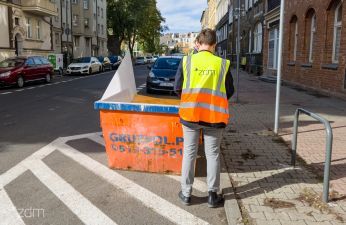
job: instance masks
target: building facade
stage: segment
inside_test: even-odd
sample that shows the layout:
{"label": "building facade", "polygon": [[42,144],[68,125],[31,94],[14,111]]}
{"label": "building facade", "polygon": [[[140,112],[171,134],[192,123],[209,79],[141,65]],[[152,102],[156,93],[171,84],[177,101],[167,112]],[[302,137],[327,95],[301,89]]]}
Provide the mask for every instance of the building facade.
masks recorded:
{"label": "building facade", "polygon": [[191,32],[187,33],[169,33],[165,34],[160,37],[160,44],[166,45],[168,48],[168,49],[172,50],[173,48],[178,47],[182,53],[183,53],[187,54],[190,50],[194,48],[195,44],[195,41],[199,33],[197,32]]}
{"label": "building facade", "polygon": [[263,40],[264,6],[263,0],[241,0],[239,5],[239,0],[231,0],[229,8],[229,24],[228,47],[228,57],[235,65],[236,61],[238,30],[238,15],[240,19],[240,52],[241,64],[244,70],[251,73],[258,75],[262,74],[263,68]]}
{"label": "building facade", "polygon": [[216,23],[216,13],[217,1],[219,0],[208,0],[208,9],[207,7],[208,15],[208,28],[215,29]]}
{"label": "building facade", "polygon": [[266,0],[264,8],[265,8],[264,22],[263,37],[263,71],[265,75],[272,75],[276,76],[277,72],[278,61],[279,45],[279,36],[280,14],[280,8],[281,0]]}
{"label": "building facade", "polygon": [[217,38],[216,53],[221,57],[226,58],[227,56],[227,44],[229,28],[228,24],[229,18],[229,13],[228,15],[229,9],[229,0],[217,0],[216,13],[215,20],[216,18],[216,29]]}
{"label": "building facade", "polygon": [[92,56],[107,55],[107,26],[106,19],[107,21],[106,8],[106,0],[71,0],[72,12],[72,23],[73,47],[73,55],[76,59],[78,57],[88,56]]}
{"label": "building facade", "polygon": [[54,1],[50,0],[0,0],[0,12],[2,16],[0,18],[0,28],[2,32],[0,39],[0,60],[17,55],[41,55],[45,56],[48,54],[53,52],[52,24],[52,17],[58,15]]}
{"label": "building facade", "polygon": [[329,95],[339,96],[346,99],[346,76],[345,72],[346,68],[346,36],[341,34],[345,31],[346,23],[346,8],[342,0],[310,0],[302,1],[296,0],[286,1],[285,10],[284,33],[283,70],[283,79],[288,82],[309,89],[313,89]]}

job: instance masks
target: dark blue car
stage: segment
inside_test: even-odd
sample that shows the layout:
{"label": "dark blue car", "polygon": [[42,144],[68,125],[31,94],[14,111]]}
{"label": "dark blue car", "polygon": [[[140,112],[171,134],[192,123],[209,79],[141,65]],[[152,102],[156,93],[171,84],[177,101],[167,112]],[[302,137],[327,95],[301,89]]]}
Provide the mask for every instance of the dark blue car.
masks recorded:
{"label": "dark blue car", "polygon": [[175,76],[180,63],[182,57],[170,56],[164,56],[166,57],[161,57],[156,60],[152,67],[148,66],[150,70],[149,74],[147,78],[146,87],[147,93],[152,93],[156,91],[161,91],[166,92],[173,93],[174,89]]}
{"label": "dark blue car", "polygon": [[114,55],[112,55],[108,57],[112,66],[112,69],[118,69],[118,68],[121,63],[122,59],[120,56]]}

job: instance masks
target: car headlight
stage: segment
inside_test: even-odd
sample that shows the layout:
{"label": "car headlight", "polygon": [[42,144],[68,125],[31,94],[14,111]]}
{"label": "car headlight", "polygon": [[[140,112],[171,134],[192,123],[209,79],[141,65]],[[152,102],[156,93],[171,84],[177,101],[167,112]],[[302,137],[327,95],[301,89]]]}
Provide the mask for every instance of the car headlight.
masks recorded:
{"label": "car headlight", "polygon": [[83,69],[86,69],[90,66],[84,66]]}
{"label": "car headlight", "polygon": [[2,73],[1,72],[0,77],[9,77],[11,73],[9,70],[8,72]]}
{"label": "car headlight", "polygon": [[151,71],[149,74],[150,79],[151,78],[154,78],[155,76],[155,74]]}

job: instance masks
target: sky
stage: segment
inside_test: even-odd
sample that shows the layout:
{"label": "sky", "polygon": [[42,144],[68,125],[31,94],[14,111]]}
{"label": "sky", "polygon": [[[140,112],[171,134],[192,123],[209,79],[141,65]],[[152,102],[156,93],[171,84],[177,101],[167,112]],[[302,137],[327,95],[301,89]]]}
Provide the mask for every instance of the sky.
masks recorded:
{"label": "sky", "polygon": [[166,24],[170,30],[165,32],[177,32],[182,33],[195,31],[196,32],[200,31],[201,27],[200,21],[201,15],[203,11],[207,6],[207,0],[157,0],[157,6],[160,11],[162,15],[166,20],[165,26]]}

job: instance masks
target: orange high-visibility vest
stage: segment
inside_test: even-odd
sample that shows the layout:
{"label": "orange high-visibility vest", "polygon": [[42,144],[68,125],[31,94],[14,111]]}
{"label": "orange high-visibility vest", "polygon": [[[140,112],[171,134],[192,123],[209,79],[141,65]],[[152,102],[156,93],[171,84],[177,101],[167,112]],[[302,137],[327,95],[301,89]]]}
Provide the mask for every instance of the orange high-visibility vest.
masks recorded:
{"label": "orange high-visibility vest", "polygon": [[230,61],[213,55],[213,54],[207,51],[203,51],[196,54],[183,57],[183,74],[184,78],[179,115],[183,120],[191,122],[222,123],[228,124],[229,116],[228,100],[227,97],[225,83],[226,76],[230,63]]}

